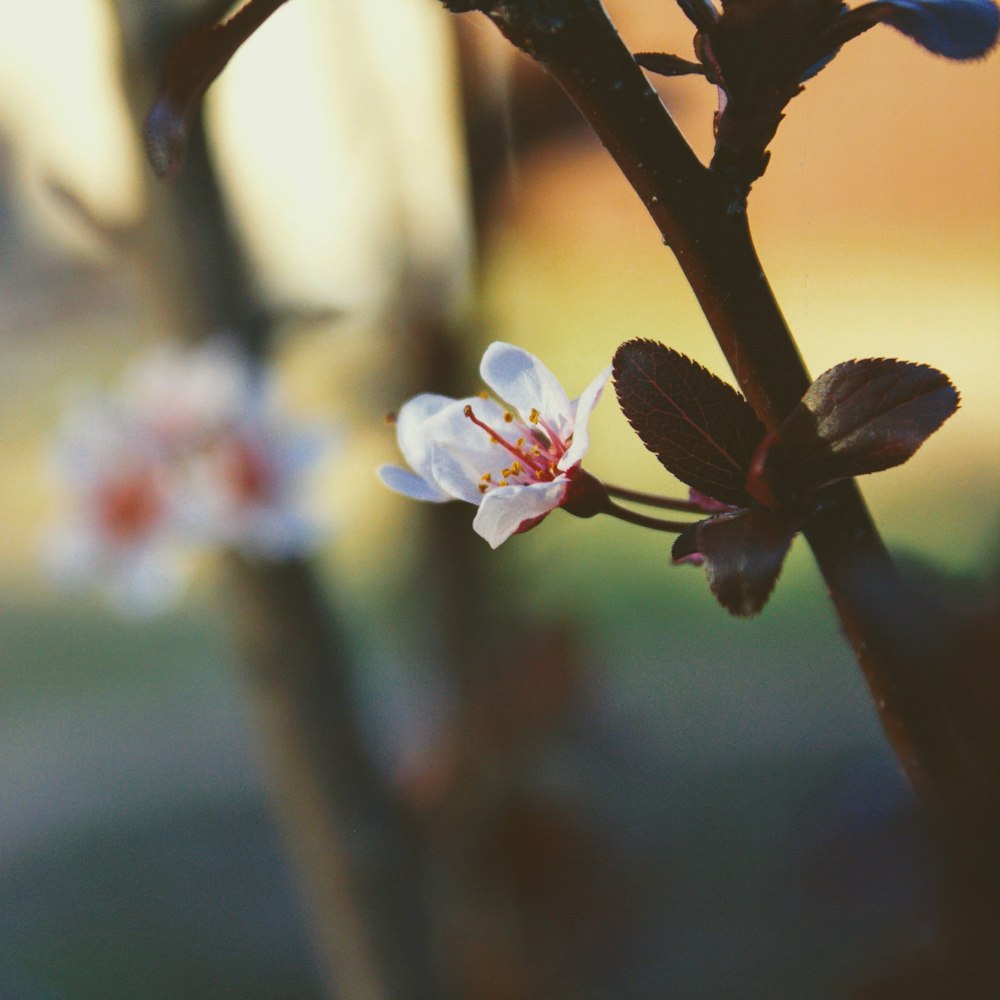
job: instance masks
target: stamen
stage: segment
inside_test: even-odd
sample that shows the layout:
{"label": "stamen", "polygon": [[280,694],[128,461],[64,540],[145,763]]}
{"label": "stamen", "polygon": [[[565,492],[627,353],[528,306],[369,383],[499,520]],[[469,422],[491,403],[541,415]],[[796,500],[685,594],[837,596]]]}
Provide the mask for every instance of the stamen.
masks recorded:
{"label": "stamen", "polygon": [[503,418],[506,423],[511,423],[514,419],[514,415],[509,411],[504,411]]}
{"label": "stamen", "polygon": [[473,412],[471,404],[466,404],[463,410],[464,415],[489,435],[492,443],[499,444],[518,459],[524,461],[537,474],[544,476],[548,475],[544,466],[531,459],[519,448],[499,436],[487,425],[478,419]]}
{"label": "stamen", "polygon": [[530,412],[529,417],[529,422],[533,424],[538,424],[540,419],[540,414],[537,409],[533,408]]}
{"label": "stamen", "polygon": [[490,472],[485,472],[481,477],[481,482],[487,483],[491,482],[492,476]]}
{"label": "stamen", "polygon": [[478,490],[481,494],[485,494],[489,487],[486,482],[481,482],[478,486]]}

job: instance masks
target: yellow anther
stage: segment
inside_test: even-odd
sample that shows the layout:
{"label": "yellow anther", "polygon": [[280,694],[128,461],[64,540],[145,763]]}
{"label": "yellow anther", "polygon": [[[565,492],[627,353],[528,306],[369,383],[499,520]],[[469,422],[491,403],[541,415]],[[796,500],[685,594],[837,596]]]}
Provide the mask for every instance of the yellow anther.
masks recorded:
{"label": "yellow anther", "polygon": [[485,494],[489,487],[485,482],[481,482],[478,486],[478,490],[481,494]]}
{"label": "yellow anther", "polygon": [[536,457],[541,456],[541,451],[538,445],[534,445],[530,450],[531,454]]}
{"label": "yellow anther", "polygon": [[485,472],[481,477],[481,481],[487,483],[492,481],[492,476],[490,472]]}
{"label": "yellow anther", "polygon": [[503,417],[504,421],[507,423],[511,423],[514,419],[514,415],[509,411],[505,411]]}
{"label": "yellow anther", "polygon": [[521,437],[517,439],[516,445],[519,449],[523,447],[525,443],[525,437]]}
{"label": "yellow anther", "polygon": [[520,462],[515,460],[512,464],[510,468],[511,474],[516,475],[520,474],[524,471],[522,466]]}
{"label": "yellow anther", "polygon": [[397,422],[397,418],[396,414],[392,412],[389,412],[384,415],[384,420],[386,424],[391,425],[395,425]]}
{"label": "yellow anther", "polygon": [[503,479],[497,484],[501,487],[505,487],[509,485],[506,479]]}
{"label": "yellow anther", "polygon": [[538,424],[540,417],[539,411],[534,408],[530,412],[529,417],[529,421],[533,424]]}
{"label": "yellow anther", "polygon": [[509,467],[501,470],[502,476],[506,478],[514,474],[514,470]]}

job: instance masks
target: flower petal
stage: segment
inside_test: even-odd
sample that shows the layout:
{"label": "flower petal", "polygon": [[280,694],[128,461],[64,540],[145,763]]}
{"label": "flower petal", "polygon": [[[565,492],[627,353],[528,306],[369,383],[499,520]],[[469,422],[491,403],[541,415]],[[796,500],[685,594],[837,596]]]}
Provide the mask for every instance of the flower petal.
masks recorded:
{"label": "flower petal", "polygon": [[484,497],[473,522],[473,529],[495,549],[528,522],[539,520],[562,503],[570,482],[562,476],[550,482],[494,489]]}
{"label": "flower petal", "polygon": [[953,59],[971,59],[983,56],[995,45],[1000,29],[1000,10],[992,0],[879,0],[880,19],[908,36],[931,52]]}
{"label": "flower petal", "polygon": [[479,505],[484,497],[479,490],[480,477],[486,469],[478,460],[479,454],[462,449],[436,443],[432,451],[432,465],[434,482],[443,490],[453,498]]}
{"label": "flower petal", "polygon": [[589,447],[589,436],[588,425],[590,416],[600,399],[602,393],[611,375],[612,367],[608,365],[583,392],[575,404],[575,423],[572,443],[558,463],[558,468],[564,472],[581,461]]}
{"label": "flower petal", "polygon": [[456,403],[455,399],[435,394],[421,394],[406,402],[400,410],[397,420],[397,440],[400,449],[412,469],[425,479],[430,479],[430,461],[431,441],[428,426],[430,422],[448,408]]}
{"label": "flower petal", "polygon": [[536,409],[557,433],[568,436],[573,430],[573,409],[565,390],[553,374],[538,358],[521,348],[502,342],[495,342],[486,349],[479,371],[486,384],[504,400],[518,410],[523,420],[529,421],[532,409]]}
{"label": "flower petal", "polygon": [[[494,434],[513,438],[514,429],[504,421],[504,407],[491,398],[471,397],[454,401],[454,406],[445,408],[427,424],[426,431],[434,443],[455,447],[484,456],[481,460],[485,461],[487,455],[493,455],[496,446],[491,439]],[[471,411],[479,421],[490,427],[488,431],[475,424],[465,413],[466,407],[471,407]]]}
{"label": "flower petal", "polygon": [[378,469],[378,475],[383,484],[390,489],[405,496],[418,500],[432,502],[445,502],[451,500],[452,496],[440,489],[437,485],[410,471],[394,466],[384,465]]}

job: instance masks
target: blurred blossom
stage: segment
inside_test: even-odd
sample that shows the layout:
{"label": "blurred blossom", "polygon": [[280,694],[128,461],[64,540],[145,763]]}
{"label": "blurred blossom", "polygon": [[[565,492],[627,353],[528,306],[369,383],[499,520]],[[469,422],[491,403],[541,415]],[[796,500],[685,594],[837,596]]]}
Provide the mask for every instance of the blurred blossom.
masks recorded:
{"label": "blurred blossom", "polygon": [[303,507],[304,475],[330,443],[326,436],[291,424],[276,410],[270,378],[232,342],[220,338],[196,347],[165,346],[128,368],[117,391],[72,406],[64,419],[57,450],[57,468],[70,496],[70,514],[49,540],[47,560],[53,576],[62,582],[99,585],[118,609],[143,612],[159,609],[179,596],[198,552],[234,548],[252,557],[276,559],[306,554],[317,546],[325,532]]}

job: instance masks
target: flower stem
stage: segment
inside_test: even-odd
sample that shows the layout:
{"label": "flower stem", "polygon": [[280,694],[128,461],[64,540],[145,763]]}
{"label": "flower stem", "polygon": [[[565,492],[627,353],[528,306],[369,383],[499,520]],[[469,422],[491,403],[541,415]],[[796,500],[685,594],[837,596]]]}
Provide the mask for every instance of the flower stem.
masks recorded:
{"label": "flower stem", "polygon": [[615,486],[605,483],[604,487],[609,495],[620,499],[656,508],[703,515],[711,513],[694,501],[660,496]]}
{"label": "flower stem", "polygon": [[616,504],[609,497],[602,508],[602,512],[627,522],[656,530],[678,534],[690,527],[691,522],[680,522],[652,517],[629,509]]}

